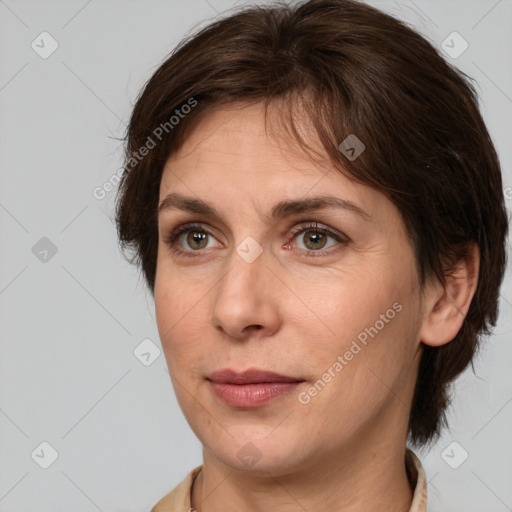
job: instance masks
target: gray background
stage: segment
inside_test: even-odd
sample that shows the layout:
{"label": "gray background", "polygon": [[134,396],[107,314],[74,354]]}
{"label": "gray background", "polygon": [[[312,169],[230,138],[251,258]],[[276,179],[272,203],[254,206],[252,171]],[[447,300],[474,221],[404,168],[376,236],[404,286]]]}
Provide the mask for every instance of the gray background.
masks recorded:
{"label": "gray background", "polygon": [[[191,28],[202,25],[238,3],[229,0],[147,1],[58,1],[0,0],[0,133],[0,218],[1,238],[0,281],[0,511],[145,511],[182,480],[188,471],[201,463],[201,448],[176,403],[163,355],[152,354],[146,367],[133,353],[145,338],[160,348],[152,298],[135,271],[119,254],[113,221],[114,191],[101,200],[92,196],[121,166],[121,137],[138,91],[168,53]],[[512,438],[512,380],[510,376],[512,317],[511,273],[509,269],[502,292],[500,323],[475,364],[476,376],[469,370],[457,381],[455,402],[450,414],[451,430],[427,453],[418,452],[427,473],[430,512],[512,511]],[[455,30],[470,44],[462,56],[446,58],[477,80],[481,107],[502,162],[509,209],[512,204],[512,122],[512,0],[452,1],[403,0],[370,2],[412,24],[438,46]],[[47,30],[60,46],[45,60],[30,45]],[[51,448],[40,443],[48,442],[59,456],[46,470],[39,466],[51,463]],[[451,468],[463,459],[465,449],[470,457],[456,469]],[[58,251],[50,251],[46,236]]]}

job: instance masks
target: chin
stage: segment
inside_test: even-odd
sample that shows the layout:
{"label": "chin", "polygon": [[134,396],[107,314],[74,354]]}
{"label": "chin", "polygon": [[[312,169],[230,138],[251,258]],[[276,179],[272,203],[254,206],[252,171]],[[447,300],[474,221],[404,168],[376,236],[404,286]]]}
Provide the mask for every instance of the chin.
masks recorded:
{"label": "chin", "polygon": [[[299,462],[297,458],[299,453],[303,454],[304,440],[295,440],[282,426],[282,431],[278,434],[277,429],[273,428],[251,425],[230,428],[226,429],[231,435],[222,436],[225,441],[221,446],[217,444],[210,444],[208,449],[214,457],[234,471],[249,472],[255,475],[268,476],[268,472],[273,475],[286,474],[290,468]],[[219,442],[217,437],[214,443]],[[297,447],[301,447],[300,452]]]}

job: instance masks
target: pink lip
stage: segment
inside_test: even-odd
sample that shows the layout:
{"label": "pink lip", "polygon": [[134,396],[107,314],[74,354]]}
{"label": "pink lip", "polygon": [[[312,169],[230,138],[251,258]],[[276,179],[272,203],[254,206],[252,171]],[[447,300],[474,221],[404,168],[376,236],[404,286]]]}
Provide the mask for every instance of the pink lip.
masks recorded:
{"label": "pink lip", "polygon": [[256,369],[249,369],[242,372],[237,372],[230,369],[222,369],[224,370],[215,371],[206,378],[213,382],[219,383],[238,384],[272,383],[279,382],[298,382],[303,381],[303,379],[281,375],[274,372]]}
{"label": "pink lip", "polygon": [[305,380],[286,376],[271,372],[255,369],[251,369],[240,373],[229,369],[213,372],[207,379],[210,383],[213,391],[218,398],[226,404],[233,407],[252,408],[264,405],[276,398],[289,393]]}

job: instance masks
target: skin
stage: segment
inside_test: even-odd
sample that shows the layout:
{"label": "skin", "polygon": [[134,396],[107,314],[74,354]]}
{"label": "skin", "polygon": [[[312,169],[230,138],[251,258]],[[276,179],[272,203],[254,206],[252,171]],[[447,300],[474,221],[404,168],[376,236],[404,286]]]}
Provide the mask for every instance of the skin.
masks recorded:
{"label": "skin", "polygon": [[[276,136],[265,130],[263,105],[242,106],[233,104],[209,113],[165,165],[160,188],[160,202],[171,192],[201,199],[213,205],[221,214],[221,219],[171,209],[160,212],[155,298],[157,325],[177,399],[191,428],[203,444],[203,468],[192,490],[192,507],[201,512],[241,510],[252,511],[409,511],[412,495],[404,465],[408,417],[423,342],[434,346],[449,342],[458,333],[476,286],[479,251],[444,288],[432,281],[422,290],[418,284],[413,252],[398,210],[380,191],[348,180],[327,160],[313,162],[288,135]],[[216,398],[206,378],[213,370],[261,368],[306,380],[292,393],[278,398],[260,408],[245,409],[229,407]],[[279,201],[329,194],[355,203],[371,217],[369,221],[348,210],[328,209],[269,222],[265,215]],[[374,324],[397,302],[402,308],[306,405],[298,401],[298,393],[308,390],[344,354],[360,333]],[[210,232],[205,249],[183,234],[175,245],[196,257],[174,254],[165,239],[176,227],[189,222],[201,223]],[[347,244],[329,236],[316,246],[308,241],[315,233],[311,227],[291,236],[291,229],[308,221],[317,221],[320,226],[347,236]],[[235,249],[249,236],[255,239],[263,251],[251,264],[244,260]],[[252,465],[238,458],[237,453],[250,441],[259,459]],[[316,257],[305,256],[309,249]]]}

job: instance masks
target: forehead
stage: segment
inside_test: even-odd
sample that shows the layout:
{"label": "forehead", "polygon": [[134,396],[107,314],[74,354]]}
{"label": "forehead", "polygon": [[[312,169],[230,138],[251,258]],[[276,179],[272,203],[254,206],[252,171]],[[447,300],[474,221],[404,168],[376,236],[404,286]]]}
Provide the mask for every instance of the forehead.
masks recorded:
{"label": "forehead", "polygon": [[219,205],[244,211],[258,203],[258,210],[267,211],[278,202],[314,196],[334,196],[349,200],[373,217],[389,218],[396,217],[396,208],[381,192],[364,184],[358,183],[345,177],[330,159],[309,122],[298,119],[295,124],[301,136],[314,151],[314,155],[301,148],[297,140],[285,128],[279,116],[280,112],[270,106],[268,110],[268,123],[265,122],[265,107],[263,103],[248,105],[233,104],[216,108],[205,114],[190,133],[179,150],[169,157],[164,167],[160,187],[160,202],[170,193],[192,196]]}
{"label": "forehead", "polygon": [[185,177],[187,182],[200,180],[221,185],[248,180],[255,186],[259,184],[268,184],[270,178],[277,186],[277,182],[292,182],[311,186],[329,175],[340,183],[349,181],[336,170],[308,122],[299,118],[296,122],[296,127],[309,146],[313,148],[314,154],[301,148],[296,138],[290,135],[282,123],[279,110],[271,105],[268,109],[268,121],[265,123],[265,107],[262,102],[254,105],[232,104],[216,108],[205,114],[188,136],[179,150],[170,155],[164,167],[162,178],[162,188],[182,184]]}

